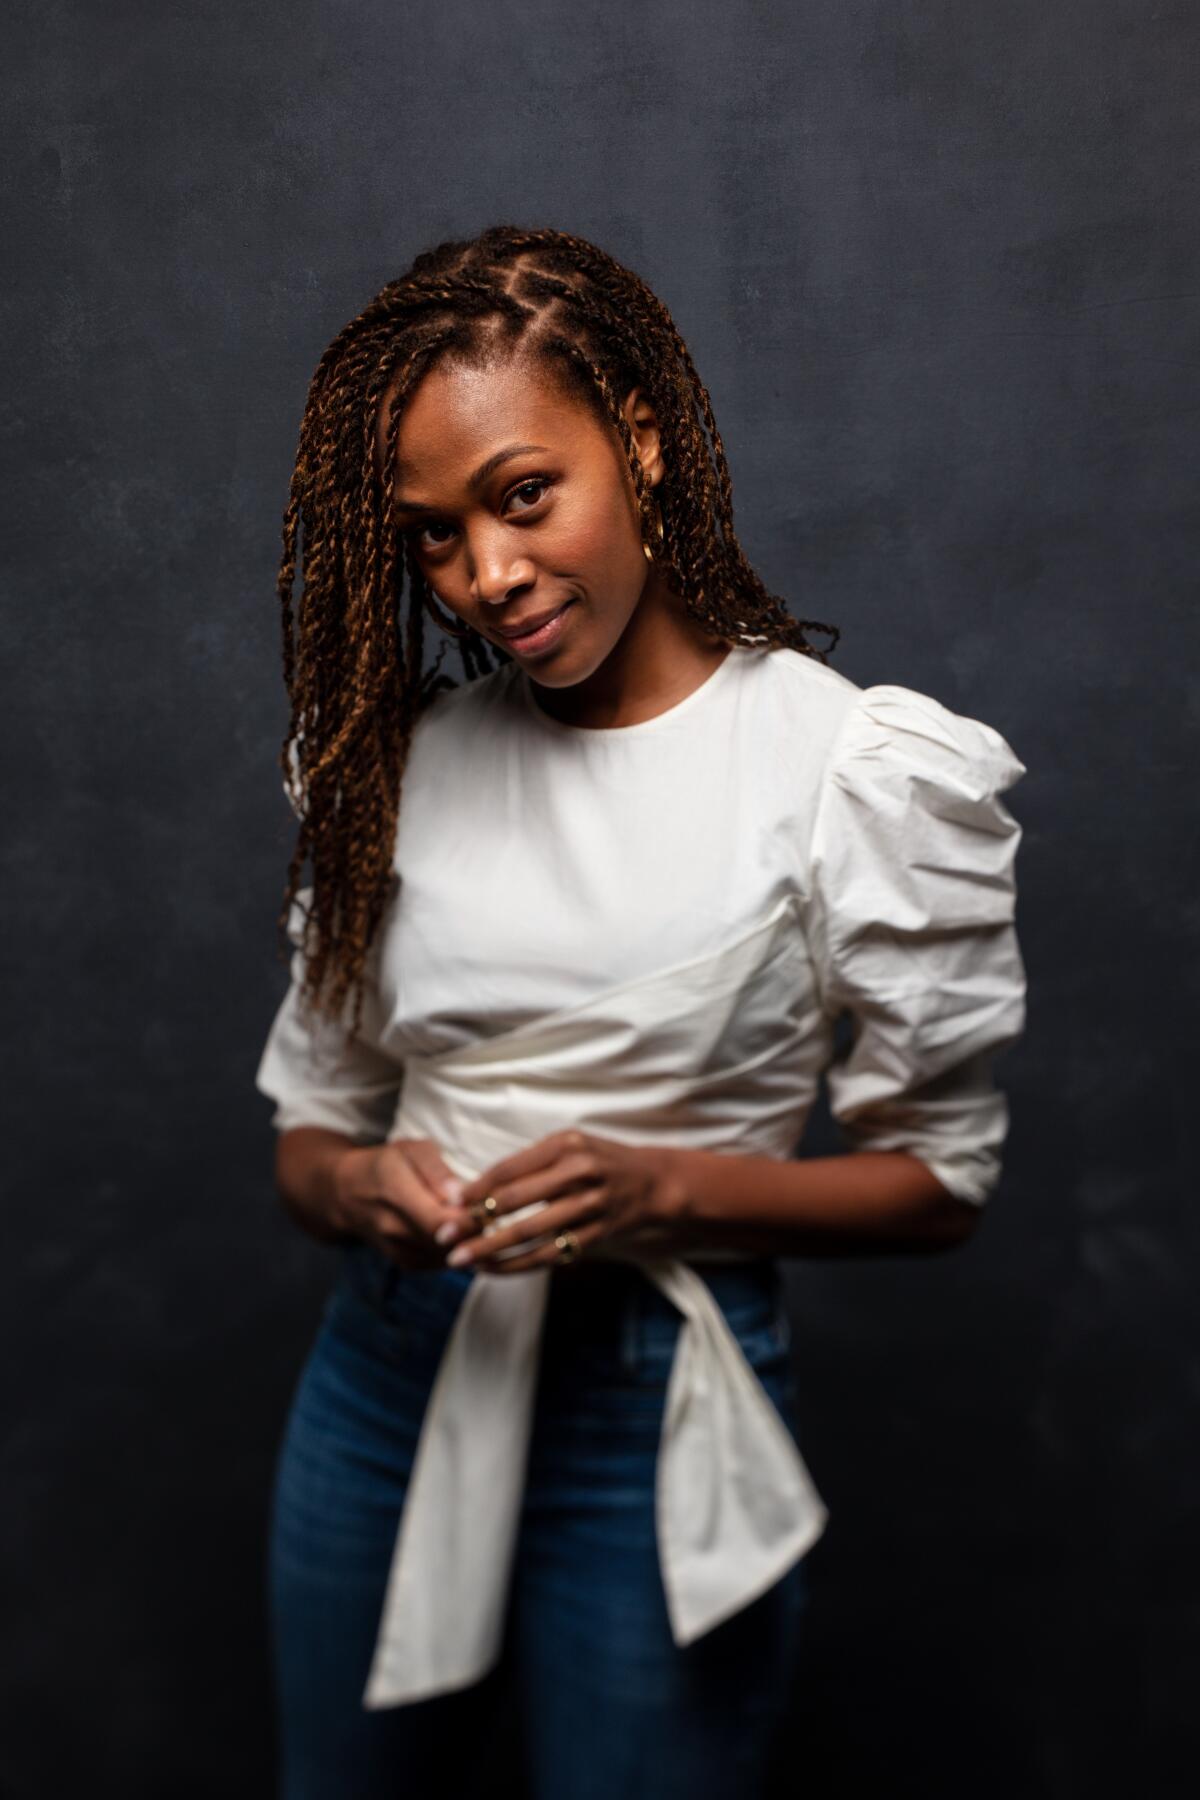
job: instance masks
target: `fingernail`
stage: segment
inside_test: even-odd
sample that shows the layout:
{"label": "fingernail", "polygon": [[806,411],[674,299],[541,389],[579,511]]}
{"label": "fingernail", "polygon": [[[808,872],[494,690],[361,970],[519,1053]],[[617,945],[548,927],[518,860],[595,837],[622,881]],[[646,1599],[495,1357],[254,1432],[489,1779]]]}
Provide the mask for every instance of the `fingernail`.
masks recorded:
{"label": "fingernail", "polygon": [[448,1203],[455,1205],[461,1204],[465,1184],[459,1179],[449,1179],[443,1185],[443,1194]]}
{"label": "fingernail", "polygon": [[447,1257],[447,1263],[454,1266],[460,1266],[472,1260],[473,1251],[469,1245],[461,1244],[454,1249]]}
{"label": "fingernail", "polygon": [[440,1226],[435,1233],[435,1241],[444,1244],[452,1240],[457,1233],[458,1227],[455,1221],[447,1221]]}

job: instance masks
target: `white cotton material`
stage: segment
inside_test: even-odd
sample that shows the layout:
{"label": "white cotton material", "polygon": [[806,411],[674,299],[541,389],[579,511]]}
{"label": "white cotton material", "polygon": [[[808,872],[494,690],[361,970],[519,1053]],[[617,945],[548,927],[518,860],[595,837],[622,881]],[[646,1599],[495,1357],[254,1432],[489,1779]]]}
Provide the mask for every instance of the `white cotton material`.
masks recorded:
{"label": "white cotton material", "polygon": [[[362,1142],[428,1135],[464,1180],[550,1133],[573,1125],[627,1142],[787,1158],[798,1148],[822,1075],[848,1150],[903,1150],[921,1159],[954,1197],[981,1206],[998,1184],[1009,1113],[992,1062],[1025,1027],[1025,978],[1015,927],[1017,824],[1000,798],[1026,771],[1000,733],[914,690],[890,684],[864,688],[799,651],[737,646],[686,699],[639,725],[595,730],[552,720],[517,663],[438,695],[417,726],[404,779],[391,896],[371,951],[362,1029],[348,1047],[340,1027],[305,1025],[296,1005],[303,960],[297,911],[290,987],[271,1027],[255,1078],[277,1129],[322,1123]],[[498,1652],[521,1499],[549,1269],[511,1275],[477,1271],[453,1326],[428,1406],[403,1512],[364,1706],[397,1705],[479,1680]],[[757,1597],[818,1539],[828,1516],[803,1461],[699,1271],[739,1253],[715,1248],[681,1258],[633,1256],[682,1316],[663,1420],[656,1502],[661,1569],[675,1642],[688,1643]],[[852,1048],[834,1060],[834,1022],[848,1013]]]}
{"label": "white cotton material", "polygon": [[856,1020],[857,1036],[850,1058],[828,1070],[829,1105],[853,1149],[906,1150],[922,1159],[953,1194],[980,1205],[997,1185],[1008,1124],[1007,1102],[990,1077],[994,1054],[1024,1031],[1026,983],[1015,927],[1014,861],[1022,831],[998,797],[1026,772],[1004,739],[990,725],[954,714],[931,697],[892,684],[870,688],[847,714],[833,749],[811,839],[809,921],[827,1009],[847,1008]]}

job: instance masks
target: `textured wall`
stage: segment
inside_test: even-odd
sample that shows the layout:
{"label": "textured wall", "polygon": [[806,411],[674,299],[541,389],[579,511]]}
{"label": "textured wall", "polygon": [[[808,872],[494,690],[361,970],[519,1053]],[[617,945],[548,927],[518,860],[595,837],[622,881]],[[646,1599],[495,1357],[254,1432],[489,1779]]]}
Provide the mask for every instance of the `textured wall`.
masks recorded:
{"label": "textured wall", "polygon": [[4,410],[6,707],[7,1215],[0,1790],[7,1798],[265,1795],[271,1756],[260,1584],[267,1481],[277,1430],[334,1264],[283,1220],[271,1189],[268,1114],[251,1076],[283,979],[273,928],[291,836],[274,760],[285,722],[274,586],[279,523],[307,378],[328,338],[420,247],[501,219],[579,229],[637,267],[670,305],[711,391],[732,464],[742,540],[773,589],[844,632],[835,663],[859,682],[901,681],[998,726],[1030,768],[1012,803],[1024,826],[1019,917],[1031,986],[1028,1036],[1000,1065],[1014,1113],[1006,1176],[977,1239],[950,1257],[790,1263],[807,1453],[834,1518],[813,1562],[814,1606],[784,1792],[990,1799],[1182,1795],[1199,1648],[1196,1223],[1185,1211],[1197,1113],[1196,731],[1199,17],[1183,0],[965,6],[958,0],[694,0],[559,8],[537,0],[480,5],[33,6],[21,0],[9,23]]}

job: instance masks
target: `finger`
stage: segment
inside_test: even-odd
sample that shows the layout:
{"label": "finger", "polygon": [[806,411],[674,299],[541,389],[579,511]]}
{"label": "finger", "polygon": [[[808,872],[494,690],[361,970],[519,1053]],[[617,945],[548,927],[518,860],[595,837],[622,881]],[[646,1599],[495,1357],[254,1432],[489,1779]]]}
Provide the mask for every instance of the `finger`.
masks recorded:
{"label": "finger", "polygon": [[[588,1149],[560,1155],[537,1172],[504,1184],[494,1183],[488,1191],[497,1203],[494,1217],[519,1213],[527,1209],[567,1197],[597,1183],[600,1173],[594,1156]],[[469,1233],[475,1220],[473,1208],[479,1204],[471,1200],[468,1186],[458,1236]]]}
{"label": "finger", "polygon": [[563,1230],[590,1222],[605,1209],[608,1191],[601,1186],[543,1206],[537,1210],[536,1219],[523,1220],[475,1234],[456,1245],[447,1258],[449,1265],[457,1267],[473,1263],[485,1257],[490,1260],[497,1258],[500,1253],[550,1237]]}
{"label": "finger", "polygon": [[[443,1224],[460,1216],[460,1209],[443,1201],[427,1180],[418,1164],[428,1156],[424,1145],[415,1140],[399,1140],[382,1148],[380,1165],[382,1190],[378,1198],[381,1214],[403,1223],[429,1240]],[[413,1161],[414,1147],[418,1161]]]}
{"label": "finger", "polygon": [[439,1146],[433,1139],[403,1139],[403,1152],[409,1165],[416,1171],[431,1193],[445,1204],[456,1206],[460,1204],[464,1187],[462,1179],[454,1174],[446,1162]]}
{"label": "finger", "polygon": [[494,1192],[496,1188],[521,1179],[554,1163],[561,1155],[584,1150],[587,1135],[575,1127],[552,1134],[499,1161],[467,1183],[463,1190],[463,1205],[468,1206]]}
{"label": "finger", "polygon": [[449,1196],[462,1186],[450,1187],[452,1177],[436,1144],[426,1139],[403,1139],[387,1147],[389,1152],[385,1164],[389,1186],[394,1189],[394,1195],[421,1229],[429,1230],[435,1220],[455,1216],[459,1209]]}
{"label": "finger", "polygon": [[495,1260],[481,1259],[476,1267],[485,1273],[517,1273],[541,1267],[561,1269],[568,1274],[573,1266],[584,1259],[591,1248],[593,1262],[606,1240],[606,1227],[604,1221],[572,1229],[578,1244],[576,1255],[564,1260],[554,1238],[520,1255],[511,1255]]}
{"label": "finger", "polygon": [[428,1238],[417,1229],[395,1202],[381,1196],[373,1202],[371,1217],[374,1240],[385,1253],[392,1254],[407,1248],[428,1242]]}

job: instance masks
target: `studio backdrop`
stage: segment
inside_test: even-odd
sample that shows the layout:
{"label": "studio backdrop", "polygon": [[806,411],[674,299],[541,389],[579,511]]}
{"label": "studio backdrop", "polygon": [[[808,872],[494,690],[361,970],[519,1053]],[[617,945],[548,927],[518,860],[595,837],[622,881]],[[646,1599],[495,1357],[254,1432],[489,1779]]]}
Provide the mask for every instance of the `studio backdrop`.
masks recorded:
{"label": "studio backdrop", "polygon": [[[1197,666],[1200,16],[1182,1],[893,5],[881,0],[474,5],[36,6],[21,0],[7,27],[4,434],[6,1178],[1,1791],[7,1800],[267,1795],[273,1772],[262,1576],[268,1482],[285,1409],[335,1265],[288,1221],[272,1188],[270,1110],[251,1077],[286,976],[275,926],[294,831],[277,764],[286,721],[275,583],[282,513],[308,377],[332,333],[423,248],[501,221],[579,231],[641,273],[670,308],[711,394],[733,475],[737,533],[770,590],[842,632],[832,663],[858,683],[902,682],[1000,730],[1029,770],[1010,802],[1022,826],[1018,920],[1030,985],[1027,1035],[997,1066],[1013,1115],[1003,1179],[971,1243],[947,1256],[791,1260],[786,1267],[806,1454],[828,1504],[782,1792],[986,1800],[1172,1800],[1190,1790],[1200,1649],[1197,1259]],[[823,1109],[798,1154],[839,1147]]]}

